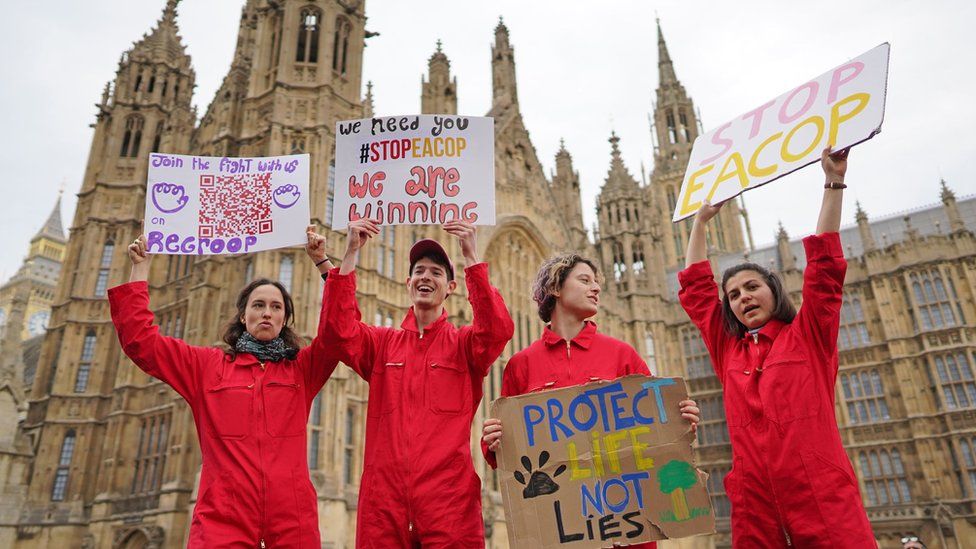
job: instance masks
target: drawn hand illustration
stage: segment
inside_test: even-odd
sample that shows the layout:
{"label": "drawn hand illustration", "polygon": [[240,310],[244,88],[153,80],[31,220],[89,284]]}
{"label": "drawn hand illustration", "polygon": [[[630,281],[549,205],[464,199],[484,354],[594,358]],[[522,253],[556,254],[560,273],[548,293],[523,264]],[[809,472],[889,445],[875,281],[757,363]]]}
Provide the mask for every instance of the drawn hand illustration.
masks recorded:
{"label": "drawn hand illustration", "polygon": [[280,186],[273,191],[273,199],[276,205],[284,209],[289,208],[297,203],[301,195],[301,192],[297,186],[292,184],[286,184]]}
{"label": "drawn hand illustration", "polygon": [[156,209],[163,213],[175,213],[181,210],[187,203],[189,198],[186,194],[185,188],[181,185],[162,182],[153,185],[151,193],[151,199]]}
{"label": "drawn hand illustration", "polygon": [[[521,461],[522,465],[530,475],[527,484],[525,476],[521,471],[514,471],[514,477],[519,483],[526,486],[523,490],[523,499],[531,498],[542,495],[546,495],[554,493],[559,490],[559,485],[546,473],[540,470],[533,471],[531,461],[528,456],[522,456]],[[549,459],[550,455],[547,451],[541,451],[539,458],[538,467],[541,469]],[[559,476],[567,469],[566,465],[562,464],[553,472],[553,477]]]}

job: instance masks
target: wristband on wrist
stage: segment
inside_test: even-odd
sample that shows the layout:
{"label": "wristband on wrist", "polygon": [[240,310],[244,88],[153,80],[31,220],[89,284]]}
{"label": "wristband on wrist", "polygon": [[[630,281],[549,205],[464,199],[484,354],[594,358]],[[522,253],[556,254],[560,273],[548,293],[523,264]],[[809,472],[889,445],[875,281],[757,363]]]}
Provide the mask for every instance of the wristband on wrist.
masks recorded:
{"label": "wristband on wrist", "polygon": [[846,184],[842,182],[833,181],[829,181],[824,184],[824,189],[843,189],[848,188]]}
{"label": "wristband on wrist", "polygon": [[328,257],[325,258],[315,263],[316,268],[317,267],[323,263],[330,260],[329,259]]}

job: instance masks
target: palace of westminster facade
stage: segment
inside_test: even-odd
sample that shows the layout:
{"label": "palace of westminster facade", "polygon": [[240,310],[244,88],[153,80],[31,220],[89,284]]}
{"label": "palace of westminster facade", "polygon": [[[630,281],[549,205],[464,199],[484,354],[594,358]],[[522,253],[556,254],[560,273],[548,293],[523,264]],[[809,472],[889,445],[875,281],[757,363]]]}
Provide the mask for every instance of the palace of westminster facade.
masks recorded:
{"label": "palace of westminster facade", "polygon": [[[195,75],[177,28],[175,0],[169,0],[154,28],[124,53],[98,104],[90,153],[68,239],[62,234],[59,206],[32,242],[23,268],[0,288],[0,540],[2,547],[183,547],[195,498],[200,455],[189,407],[174,391],[140,371],[121,352],[110,319],[105,289],[128,279],[125,245],[141,232],[149,151],[218,156],[265,156],[304,152],[311,154],[312,222],[327,228],[332,208],[335,121],[372,116],[372,94],[362,97],[361,69],[367,32],[364,2],[336,0],[244,0],[235,55],[228,73],[202,118],[190,107]],[[943,181],[938,204],[870,222],[858,204],[857,225],[841,230],[849,264],[840,332],[840,370],[836,396],[837,417],[880,547],[900,547],[899,537],[915,532],[932,548],[962,548],[976,542],[976,198],[957,198]],[[491,54],[495,132],[497,224],[479,231],[479,245],[515,321],[516,334],[486,381],[486,395],[472,431],[472,449],[482,478],[488,548],[508,547],[497,481],[481,459],[476,442],[489,402],[498,395],[505,360],[539,336],[543,326],[528,295],[536,269],[550,254],[578,249],[599,260],[607,279],[598,321],[602,331],[633,344],[658,376],[683,376],[704,411],[696,445],[699,466],[708,473],[719,533],[661,544],[670,547],[729,547],[728,504],[721,481],[732,465],[720,386],[698,334],[676,301],[676,274],[682,265],[689,224],[669,222],[693,141],[700,131],[693,103],[678,79],[659,28],[659,78],[653,122],[657,144],[650,181],[637,181],[623,163],[615,134],[610,137],[609,169],[595,206],[599,225],[590,236],[584,227],[579,176],[565,147],[555,153],[555,171],[546,175],[520,115],[513,49],[506,26],[498,22]],[[241,256],[169,256],[156,259],[150,280],[154,311],[162,332],[197,345],[215,345],[239,288],[256,275],[281,279],[296,297],[297,329],[308,337],[314,334],[322,282],[299,247]],[[340,366],[314,403],[308,426],[310,476],[318,492],[323,548],[353,548],[368,387],[348,369]],[[361,258],[359,299],[365,320],[395,325],[410,305],[403,287],[409,246],[419,238],[440,234],[435,227],[386,227]],[[779,271],[797,303],[804,264],[802,246],[781,231],[773,245],[754,248],[745,211],[734,201],[723,209],[708,237],[716,270],[747,258]],[[457,87],[448,58],[437,46],[421,88],[421,113],[457,113]],[[463,290],[446,304],[455,323],[471,321]],[[324,228],[332,251],[342,250],[344,235]]]}

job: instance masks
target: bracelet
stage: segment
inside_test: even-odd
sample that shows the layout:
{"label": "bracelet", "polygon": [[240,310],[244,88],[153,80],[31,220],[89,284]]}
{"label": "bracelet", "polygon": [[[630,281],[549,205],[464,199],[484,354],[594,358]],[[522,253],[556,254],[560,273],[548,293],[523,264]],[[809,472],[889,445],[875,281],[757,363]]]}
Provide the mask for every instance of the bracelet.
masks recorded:
{"label": "bracelet", "polygon": [[330,260],[329,259],[328,257],[325,258],[315,263],[316,268],[317,267],[323,263]]}
{"label": "bracelet", "polygon": [[824,186],[825,189],[834,189],[838,190],[847,188],[846,184],[842,182],[831,181],[825,183]]}

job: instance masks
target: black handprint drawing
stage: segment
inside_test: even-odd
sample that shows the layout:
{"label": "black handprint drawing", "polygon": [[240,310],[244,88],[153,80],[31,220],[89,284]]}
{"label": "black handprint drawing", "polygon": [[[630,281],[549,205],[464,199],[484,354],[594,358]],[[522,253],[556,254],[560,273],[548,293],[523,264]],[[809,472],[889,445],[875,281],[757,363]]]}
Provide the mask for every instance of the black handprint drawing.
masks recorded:
{"label": "black handprint drawing", "polygon": [[[524,474],[520,471],[514,471],[514,477],[519,483],[525,485],[523,492],[523,499],[531,498],[542,495],[546,495],[554,493],[559,490],[559,485],[546,473],[540,470],[533,471],[531,461],[528,456],[522,456],[521,461],[522,465],[530,476],[527,483]],[[539,458],[538,467],[541,469],[547,462],[550,456],[547,451],[541,451]],[[562,463],[555,471],[552,476],[555,477],[563,473],[566,469],[566,465]]]}

